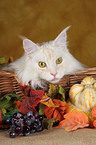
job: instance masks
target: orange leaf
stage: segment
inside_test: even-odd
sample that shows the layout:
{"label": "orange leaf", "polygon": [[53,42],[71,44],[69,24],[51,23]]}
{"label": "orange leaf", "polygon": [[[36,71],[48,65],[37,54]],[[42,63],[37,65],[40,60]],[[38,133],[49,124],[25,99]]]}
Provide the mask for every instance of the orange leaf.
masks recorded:
{"label": "orange leaf", "polygon": [[96,117],[96,108],[95,106],[92,110],[92,116],[95,117]]}
{"label": "orange leaf", "polygon": [[47,117],[48,118],[53,118],[53,113],[55,108],[51,107],[47,107],[47,105],[45,109],[45,114]]}
{"label": "orange leaf", "polygon": [[[59,112],[56,108],[53,114],[53,118],[57,118],[60,122],[63,118],[63,114],[62,116],[61,112]],[[64,112],[63,111],[63,113],[64,113]]]}
{"label": "orange leaf", "polygon": [[45,105],[49,107],[59,107],[59,105],[57,105],[53,102],[51,98],[46,95],[48,94],[45,94],[41,100],[40,102]]}
{"label": "orange leaf", "polygon": [[93,125],[96,129],[96,120],[94,120]]}
{"label": "orange leaf", "polygon": [[87,115],[84,115],[86,114],[80,111],[72,111],[74,112],[70,112],[64,115],[65,120],[64,120],[59,123],[58,128],[64,128],[66,132],[67,131],[70,131],[78,129],[76,128],[82,128],[90,126],[89,125],[88,123],[87,125],[88,119]]}
{"label": "orange leaf", "polygon": [[[68,106],[67,103],[56,99],[53,99],[53,103],[56,105],[55,107],[51,107],[46,106],[45,110],[45,114],[47,118],[57,118],[60,122],[63,118],[63,114],[64,116],[65,110],[66,110]],[[58,106],[57,108],[56,106],[57,106]]]}
{"label": "orange leaf", "polygon": [[14,103],[16,103],[18,107],[19,109],[20,107],[22,103],[23,102],[18,101],[14,101]]}

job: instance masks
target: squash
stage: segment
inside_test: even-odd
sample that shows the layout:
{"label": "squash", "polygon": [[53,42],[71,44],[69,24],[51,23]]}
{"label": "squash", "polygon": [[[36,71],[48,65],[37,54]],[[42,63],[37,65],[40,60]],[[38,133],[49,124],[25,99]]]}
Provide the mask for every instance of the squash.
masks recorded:
{"label": "squash", "polygon": [[69,98],[72,104],[78,108],[84,111],[90,112],[96,105],[96,80],[90,76],[88,76],[84,78],[81,82],[81,84],[76,84],[71,87],[69,91]]}

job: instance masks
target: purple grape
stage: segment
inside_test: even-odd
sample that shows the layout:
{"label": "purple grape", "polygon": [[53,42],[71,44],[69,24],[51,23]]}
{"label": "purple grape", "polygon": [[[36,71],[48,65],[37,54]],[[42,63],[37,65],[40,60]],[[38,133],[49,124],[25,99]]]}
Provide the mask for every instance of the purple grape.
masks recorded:
{"label": "purple grape", "polygon": [[23,129],[23,134],[26,133],[30,132],[30,127],[28,126],[24,126]]}
{"label": "purple grape", "polygon": [[23,119],[27,119],[28,117],[26,113],[23,117]]}
{"label": "purple grape", "polygon": [[33,116],[33,112],[31,111],[30,110],[27,114],[28,117],[32,117]]}
{"label": "purple grape", "polygon": [[41,121],[38,120],[40,119],[35,119],[34,123],[38,125],[39,126],[43,125],[42,124]]}
{"label": "purple grape", "polygon": [[43,117],[41,114],[40,116],[38,112],[33,114],[33,112],[31,111],[27,112],[29,113],[22,115],[24,114],[20,113],[19,112],[14,114],[12,118],[9,118],[5,121],[9,123],[10,121],[10,130],[12,130],[9,135],[10,135],[11,138],[13,138],[17,136],[21,133],[25,136],[27,136],[31,133],[35,133],[36,131],[39,132],[43,130],[42,123]]}
{"label": "purple grape", "polygon": [[38,118],[39,115],[37,111],[34,115],[36,119],[37,118]]}
{"label": "purple grape", "polygon": [[21,131],[21,126],[20,128],[19,126],[15,128],[15,132],[19,134]]}
{"label": "purple grape", "polygon": [[18,119],[23,117],[22,113],[18,112],[19,113],[14,113],[13,117],[15,118],[19,118]]}
{"label": "purple grape", "polygon": [[12,123],[12,118],[8,118],[7,120],[6,118],[6,124],[11,125]]}
{"label": "purple grape", "polygon": [[40,121],[38,121],[38,127],[41,127],[42,126],[42,122]]}
{"label": "purple grape", "polygon": [[38,119],[39,117],[39,121],[42,121],[43,119],[43,115],[39,115]]}
{"label": "purple grape", "polygon": [[34,115],[33,117],[29,118],[31,119],[31,123],[33,123],[35,119]]}
{"label": "purple grape", "polygon": [[36,129],[38,128],[38,127],[37,123],[34,122],[33,126],[35,130]]}
{"label": "purple grape", "polygon": [[21,124],[20,120],[17,120],[14,122],[15,126],[21,126]]}
{"label": "purple grape", "polygon": [[29,132],[27,133],[23,133],[24,136],[27,136],[31,133]]}
{"label": "purple grape", "polygon": [[35,129],[31,129],[30,127],[30,133],[35,133],[37,131]]}
{"label": "purple grape", "polygon": [[10,137],[12,138],[16,137],[16,135],[15,131],[11,131],[9,134]]}
{"label": "purple grape", "polygon": [[31,124],[31,119],[25,119],[24,122],[24,124],[30,126]]}
{"label": "purple grape", "polygon": [[36,129],[37,132],[39,132],[43,130],[43,129],[42,125],[40,128]]}

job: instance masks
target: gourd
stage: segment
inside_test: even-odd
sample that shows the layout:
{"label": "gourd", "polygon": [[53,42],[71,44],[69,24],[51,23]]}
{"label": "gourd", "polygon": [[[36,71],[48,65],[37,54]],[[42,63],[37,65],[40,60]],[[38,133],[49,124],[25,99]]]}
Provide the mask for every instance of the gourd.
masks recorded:
{"label": "gourd", "polygon": [[76,84],[71,87],[69,91],[69,97],[72,104],[78,108],[84,111],[90,112],[96,105],[96,80],[90,76],[88,76],[84,78],[81,82],[81,84]]}

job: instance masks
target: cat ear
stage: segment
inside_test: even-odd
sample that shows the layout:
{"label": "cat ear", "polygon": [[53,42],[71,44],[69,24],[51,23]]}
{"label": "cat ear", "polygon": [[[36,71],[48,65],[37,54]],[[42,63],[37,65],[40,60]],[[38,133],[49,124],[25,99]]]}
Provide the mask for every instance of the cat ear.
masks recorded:
{"label": "cat ear", "polygon": [[26,54],[29,55],[38,50],[39,49],[38,45],[33,42],[30,40],[26,38],[26,39],[23,40],[23,47],[25,51]]}
{"label": "cat ear", "polygon": [[55,46],[56,45],[59,45],[59,47],[62,43],[62,45],[66,45],[67,39],[67,35],[66,31],[72,26],[69,26],[67,27],[58,35],[54,41]]}

